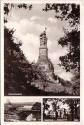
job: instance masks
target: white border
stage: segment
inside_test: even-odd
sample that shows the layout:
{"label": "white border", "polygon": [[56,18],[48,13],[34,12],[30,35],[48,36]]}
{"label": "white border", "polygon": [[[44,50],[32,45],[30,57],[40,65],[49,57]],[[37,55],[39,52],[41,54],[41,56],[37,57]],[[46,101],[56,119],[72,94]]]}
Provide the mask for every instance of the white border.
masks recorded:
{"label": "white border", "polygon": [[1,124],[3,124],[4,118],[3,120],[4,116],[4,103],[3,105],[4,99],[4,28],[3,30],[4,26],[3,28],[4,24],[3,18],[4,20],[3,16],[4,18],[3,13],[3,4],[0,5],[2,5],[1,8]]}
{"label": "white border", "polygon": [[[84,67],[83,69],[84,59],[84,55],[83,57],[84,50],[83,45],[84,47],[83,41],[84,22],[84,4],[83,0],[79,1],[81,0],[4,0],[2,1],[1,2],[1,125],[31,125],[29,124],[34,125],[40,125],[38,124],[45,125],[50,125],[48,124],[55,125],[53,124],[60,125],[84,125],[84,115],[83,111],[84,109],[83,92],[83,86],[84,88],[83,81],[83,75]],[[80,118],[81,118],[80,122],[12,122],[14,123],[9,122],[11,123],[7,122],[9,123],[4,122],[4,56],[3,58],[4,52],[4,34],[3,36],[4,32],[4,25],[3,21],[4,23],[3,19],[4,20],[3,16],[4,18],[3,8],[3,4],[6,3],[28,3],[33,4],[37,3],[35,4],[48,3],[73,3],[80,4],[81,12],[81,35],[80,39],[81,37],[80,43],[81,47],[80,45],[81,51],[80,50],[81,56],[81,58],[80,58],[82,70],[81,71],[81,80],[80,78],[81,86],[80,84],[81,92],[81,109]],[[38,97],[42,99],[43,97],[46,98],[79,98],[79,96],[71,97],[73,96],[64,96],[66,97],[62,96],[40,96]],[[15,98],[17,96],[11,96]],[[29,97],[27,96],[26,96],[27,98]],[[24,97],[23,95],[22,97]],[[31,97],[32,99],[32,96]]]}
{"label": "white border", "polygon": [[[73,3],[80,4],[80,0],[2,0],[1,3],[31,3],[29,4],[34,3],[38,3],[36,4],[43,3]],[[82,1],[81,0],[81,2],[82,2]]]}
{"label": "white border", "polygon": [[80,73],[80,91],[81,89],[80,94],[80,105],[81,103],[80,110],[80,114],[81,122],[80,120],[81,124],[82,125],[84,125],[84,82],[83,84],[84,78],[84,1],[82,2],[81,0],[80,14],[80,70],[81,68]]}

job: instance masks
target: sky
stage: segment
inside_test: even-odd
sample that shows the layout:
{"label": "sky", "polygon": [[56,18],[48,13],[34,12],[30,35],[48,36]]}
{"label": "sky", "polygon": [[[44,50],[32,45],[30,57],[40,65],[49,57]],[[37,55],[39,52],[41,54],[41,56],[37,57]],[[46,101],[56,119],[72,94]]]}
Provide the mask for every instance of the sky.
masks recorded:
{"label": "sky", "polygon": [[11,102],[12,103],[30,103],[41,102],[41,99],[38,97],[27,97],[29,98],[25,97],[14,97],[16,98],[12,97],[5,97],[4,102],[5,103]]}
{"label": "sky", "polygon": [[67,47],[63,47],[62,49],[61,45],[58,45],[58,41],[61,37],[65,36],[63,35],[65,34],[63,29],[65,28],[66,29],[68,28],[70,31],[70,27],[68,21],[62,21],[56,18],[55,17],[55,10],[46,12],[42,11],[45,5],[43,4],[33,4],[33,8],[29,11],[28,9],[20,8],[22,9],[17,8],[15,4],[15,6],[10,12],[7,18],[8,18],[8,23],[4,24],[9,28],[14,28],[15,30],[14,36],[23,42],[22,43],[21,49],[22,49],[24,54],[29,61],[32,62],[37,62],[39,54],[40,39],[39,38],[40,34],[44,31],[45,27],[47,28],[46,32],[48,39],[48,43],[47,41],[48,47],[48,55],[52,62],[54,66],[54,70],[56,75],[58,75],[65,80],[71,80],[71,79],[73,75],[69,72],[67,73],[65,70],[58,66],[59,62],[59,57],[62,56],[66,55],[68,51],[68,49]]}

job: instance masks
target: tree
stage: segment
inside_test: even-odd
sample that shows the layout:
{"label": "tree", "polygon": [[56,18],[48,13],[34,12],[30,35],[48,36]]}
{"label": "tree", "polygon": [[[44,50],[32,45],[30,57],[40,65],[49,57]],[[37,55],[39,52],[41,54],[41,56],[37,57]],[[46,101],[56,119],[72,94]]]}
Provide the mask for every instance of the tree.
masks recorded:
{"label": "tree", "polygon": [[32,110],[42,111],[41,110],[41,103],[37,102],[32,106]]}
{"label": "tree", "polygon": [[60,40],[57,42],[63,46],[70,46],[68,47],[69,49],[68,54],[64,56],[62,56],[60,57],[61,65],[65,67],[66,71],[68,71],[75,70],[79,72],[80,68],[80,34],[79,30],[78,32],[75,30],[67,34],[66,35],[66,36],[60,39]]}
{"label": "tree", "polygon": [[31,4],[27,5],[29,4],[16,4],[16,5],[12,3],[8,4],[10,3],[5,3],[4,6],[4,13],[5,17],[4,18],[4,22],[7,23],[7,17],[8,15],[15,6],[19,8],[20,10],[22,8],[30,10],[32,9],[32,5]]}
{"label": "tree", "polygon": [[63,56],[60,57],[61,65],[65,67],[64,68],[67,70],[65,71],[71,71],[73,69],[77,69],[79,72],[80,66],[80,33],[79,29],[80,19],[80,8],[79,4],[54,4],[56,3],[50,4],[51,3],[47,4],[46,4],[45,8],[43,10],[47,12],[47,11],[52,10],[53,10],[57,13],[54,14],[56,14],[55,16],[57,19],[66,20],[68,21],[70,26],[74,28],[73,29],[71,28],[70,32],[69,30],[64,28],[65,35],[63,36],[65,37],[60,38],[58,42],[62,47],[67,46],[69,47],[69,51],[67,55]]}
{"label": "tree", "polygon": [[48,3],[45,5],[45,9],[44,7],[43,11],[47,11],[45,12],[52,10],[54,10],[56,15],[54,16],[57,18],[63,20],[69,20],[69,22],[71,25],[72,26],[78,24],[79,24],[80,20],[80,8],[79,4],[58,4],[54,3],[50,4],[52,3]]}
{"label": "tree", "polygon": [[79,96],[80,94],[80,83],[79,85],[80,81],[80,75],[81,74],[77,73],[76,74],[72,79],[72,84],[73,88],[72,86],[73,93],[71,94]]}
{"label": "tree", "polygon": [[32,109],[30,109],[36,112],[34,114],[37,122],[38,121],[41,119],[41,103],[37,102],[32,106]]}
{"label": "tree", "polygon": [[80,105],[80,100],[78,99],[66,99],[65,102],[69,105],[71,112],[70,110],[71,115],[71,119],[73,122],[76,117],[79,121],[80,117],[79,119],[79,113],[81,112],[78,112],[78,108],[80,108],[76,106],[79,105]]}
{"label": "tree", "polygon": [[62,66],[66,71],[67,72],[72,72],[74,76],[72,79],[72,85],[73,91],[73,95],[79,95],[80,91],[79,93],[80,85],[80,79],[79,81],[80,77],[80,5],[78,4],[57,4],[53,3],[53,4],[48,3],[43,10],[44,11],[50,11],[54,10],[55,12],[55,18],[57,18],[59,20],[64,21],[68,21],[69,25],[70,25],[70,29],[68,29],[68,26],[66,30],[64,27],[64,31],[65,35],[61,38],[58,40],[58,44],[62,46],[63,47],[67,46],[68,50],[68,52],[65,56],[61,56],[59,59],[60,61],[59,66]]}
{"label": "tree", "polygon": [[23,93],[21,92],[23,85],[24,87],[26,86],[26,82],[27,80],[25,76],[26,76],[26,73],[29,77],[31,74],[31,73],[28,69],[31,67],[29,63],[26,59],[23,53],[20,49],[21,43],[14,43],[14,39],[13,35],[14,31],[12,30],[8,30],[5,26],[4,33],[4,39],[5,37],[4,42],[4,68],[5,72],[4,72],[5,74],[4,75],[5,79],[4,84],[5,90],[5,94],[7,94],[13,92],[19,92]]}
{"label": "tree", "polygon": [[43,71],[41,67],[34,63],[32,63],[32,70],[33,72],[32,73],[33,81],[37,80],[41,81],[43,86],[43,87],[44,92],[47,86],[48,86],[47,82],[48,82],[47,76],[45,72],[46,71]]}

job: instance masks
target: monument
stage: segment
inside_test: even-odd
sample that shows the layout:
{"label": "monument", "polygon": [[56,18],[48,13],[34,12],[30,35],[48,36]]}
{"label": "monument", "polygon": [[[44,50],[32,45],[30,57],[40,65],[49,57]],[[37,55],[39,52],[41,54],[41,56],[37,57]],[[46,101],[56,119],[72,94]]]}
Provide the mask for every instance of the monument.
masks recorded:
{"label": "monument", "polygon": [[39,51],[39,55],[38,59],[37,64],[41,69],[41,70],[45,72],[46,75],[48,80],[52,80],[53,78],[54,72],[54,68],[52,63],[48,56],[47,39],[48,41],[48,39],[46,35],[46,27],[44,31],[43,32],[43,33],[40,34],[40,44]]}
{"label": "monument", "polygon": [[36,64],[37,66],[40,70],[39,70],[41,74],[42,77],[39,77],[39,79],[37,79],[33,82],[30,84],[33,85],[35,87],[36,87],[41,90],[48,92],[58,93],[67,91],[67,89],[69,93],[69,91],[71,92],[70,86],[69,88],[68,86],[66,91],[65,88],[66,87],[61,84],[65,84],[65,81],[60,78],[59,76],[54,74],[54,68],[52,63],[48,56],[48,49],[47,45],[48,39],[46,33],[46,27],[44,31],[43,32],[43,33],[40,34],[40,39],[39,54],[38,59]]}

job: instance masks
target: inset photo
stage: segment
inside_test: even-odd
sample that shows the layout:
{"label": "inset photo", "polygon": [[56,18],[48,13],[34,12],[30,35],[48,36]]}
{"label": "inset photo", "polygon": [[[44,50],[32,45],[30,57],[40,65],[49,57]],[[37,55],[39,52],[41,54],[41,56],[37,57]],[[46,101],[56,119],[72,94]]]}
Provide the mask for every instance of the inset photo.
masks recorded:
{"label": "inset photo", "polygon": [[62,122],[67,121],[76,121],[74,122],[78,121],[76,122],[80,121],[80,99],[78,98],[44,98],[43,101],[43,120],[45,121],[49,121],[47,122],[51,121],[55,121],[59,122],[64,121]]}
{"label": "inset photo", "polygon": [[17,121],[22,122],[37,121],[41,121],[41,100],[37,98],[27,98],[23,97],[25,98],[12,97],[12,98],[9,97],[5,99],[4,110],[4,121],[7,122],[19,122]]}

